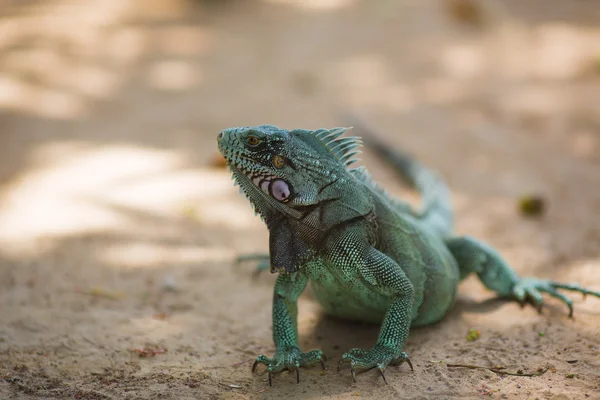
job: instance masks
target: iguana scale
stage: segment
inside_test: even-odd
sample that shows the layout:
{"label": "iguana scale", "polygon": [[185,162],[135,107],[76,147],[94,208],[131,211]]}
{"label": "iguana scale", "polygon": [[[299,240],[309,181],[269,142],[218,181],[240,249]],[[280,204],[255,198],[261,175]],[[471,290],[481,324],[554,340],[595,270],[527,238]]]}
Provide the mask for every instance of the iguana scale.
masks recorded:
{"label": "iguana scale", "polygon": [[540,309],[543,303],[542,292],[557,297],[569,307],[569,316],[573,313],[572,301],[557,289],[565,289],[600,297],[600,292],[588,290],[576,284],[566,284],[535,278],[521,278],[493,248],[473,238],[453,236],[453,216],[449,191],[440,177],[411,158],[368,136],[367,144],[391,163],[423,197],[423,208],[417,212],[403,201],[394,198],[374,182],[364,167],[350,168],[359,152],[361,138],[341,136],[348,128],[287,131],[271,125],[227,129],[218,134],[218,147],[225,158],[235,180],[266,224],[270,234],[268,255],[257,257],[266,262],[272,272],[279,272],[273,294],[273,338],[276,349],[274,357],[259,355],[253,366],[266,364],[270,385],[273,373],[287,369],[295,372],[299,383],[299,368],[320,362],[324,369],[323,355],[320,349],[302,353],[298,345],[297,300],[309,281],[314,296],[329,315],[348,319],[382,324],[378,338],[372,349],[352,349],[343,355],[338,365],[348,361],[354,381],[356,368],[367,369],[376,368],[387,383],[384,372],[388,365],[407,362],[412,370],[412,363],[403,348],[411,327],[427,325],[440,320],[453,307],[459,282],[471,273],[476,273],[483,284],[500,296],[512,298],[522,303],[528,302]]}

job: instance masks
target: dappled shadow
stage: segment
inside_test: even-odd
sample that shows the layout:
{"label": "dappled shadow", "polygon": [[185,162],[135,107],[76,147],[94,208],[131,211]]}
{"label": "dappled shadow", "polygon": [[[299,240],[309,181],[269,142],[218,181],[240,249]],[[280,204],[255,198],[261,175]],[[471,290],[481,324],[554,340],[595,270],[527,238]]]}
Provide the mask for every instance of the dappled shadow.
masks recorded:
{"label": "dappled shadow", "polygon": [[55,1],[51,2],[28,2],[24,5],[13,4],[0,21],[0,31],[5,32],[0,43],[2,58],[0,86],[0,104],[4,108],[1,117],[4,138],[11,146],[1,148],[3,163],[12,168],[2,168],[3,182],[10,178],[9,172],[24,169],[33,149],[61,140],[100,145],[127,143],[164,149],[173,149],[195,161],[207,158],[213,149],[193,145],[205,134],[213,135],[223,127],[202,115],[194,117],[195,113],[188,99],[198,95],[202,84],[203,60],[213,51],[214,33],[210,27],[212,14],[218,16],[222,7],[202,7],[202,2],[180,1],[168,4],[137,2],[99,2],[92,6]]}

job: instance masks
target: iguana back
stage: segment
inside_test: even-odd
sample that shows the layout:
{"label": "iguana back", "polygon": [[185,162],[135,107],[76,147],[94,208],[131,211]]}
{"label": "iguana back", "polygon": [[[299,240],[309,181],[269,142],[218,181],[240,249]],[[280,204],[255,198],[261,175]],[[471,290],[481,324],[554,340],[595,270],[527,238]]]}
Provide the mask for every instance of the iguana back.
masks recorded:
{"label": "iguana back", "polygon": [[364,168],[361,174],[374,188],[386,194],[390,202],[404,212],[409,213],[421,221],[424,226],[443,237],[449,237],[454,232],[454,216],[450,191],[441,176],[434,171],[423,166],[415,159],[402,151],[393,148],[377,138],[365,122],[353,117],[351,121],[356,133],[361,136],[364,144],[386,160],[403,179],[407,183],[419,192],[422,206],[420,210],[415,210],[405,201],[392,197],[384,189],[377,185]]}

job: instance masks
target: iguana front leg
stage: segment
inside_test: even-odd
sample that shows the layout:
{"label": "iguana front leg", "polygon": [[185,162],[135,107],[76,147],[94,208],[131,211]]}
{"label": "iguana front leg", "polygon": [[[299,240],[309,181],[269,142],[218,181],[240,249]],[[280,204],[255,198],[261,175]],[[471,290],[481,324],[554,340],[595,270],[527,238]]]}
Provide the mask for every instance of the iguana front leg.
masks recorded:
{"label": "iguana front leg", "polygon": [[308,279],[304,274],[298,273],[291,274],[280,274],[276,281],[273,299],[273,338],[276,349],[275,354],[272,359],[262,355],[258,356],[252,367],[253,373],[259,363],[267,366],[269,385],[272,385],[272,373],[276,373],[286,369],[296,372],[297,381],[299,384],[299,367],[311,365],[320,362],[323,370],[325,367],[321,350],[314,350],[303,354],[298,346],[297,311],[297,299],[306,287]]}
{"label": "iguana front leg", "polygon": [[588,290],[575,283],[566,284],[532,277],[522,278],[508,265],[496,251],[484,243],[469,237],[459,237],[446,240],[448,247],[458,263],[462,279],[472,272],[476,273],[485,286],[494,291],[501,296],[514,298],[522,304],[529,300],[540,312],[543,304],[542,292],[548,293],[564,302],[569,307],[569,316],[573,317],[573,301],[557,290],[560,289],[569,290],[600,297],[600,292]]}
{"label": "iguana front leg", "polygon": [[389,306],[385,315],[376,344],[373,348],[366,350],[355,348],[344,354],[338,365],[338,372],[342,362],[349,362],[353,380],[356,381],[354,368],[369,369],[376,367],[387,384],[384,372],[389,364],[397,365],[406,361],[412,369],[412,364],[406,353],[402,351],[405,342],[408,336],[411,323],[414,294],[413,285],[398,264],[386,255],[375,249],[364,240],[357,240],[355,235],[350,232],[335,245],[330,261],[337,267],[340,268],[345,279],[349,282],[359,278],[366,285],[362,295],[367,304],[372,292],[376,292],[389,298]]}

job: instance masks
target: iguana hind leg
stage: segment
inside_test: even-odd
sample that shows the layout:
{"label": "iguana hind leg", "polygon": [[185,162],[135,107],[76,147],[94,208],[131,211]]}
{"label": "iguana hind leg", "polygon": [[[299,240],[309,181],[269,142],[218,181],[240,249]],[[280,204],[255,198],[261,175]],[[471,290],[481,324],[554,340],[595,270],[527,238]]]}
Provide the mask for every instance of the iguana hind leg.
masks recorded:
{"label": "iguana hind leg", "polygon": [[446,244],[458,263],[462,280],[471,273],[476,273],[485,286],[494,291],[499,295],[505,297],[511,297],[523,304],[528,301],[541,312],[543,301],[542,293],[547,293],[565,303],[569,309],[569,317],[573,316],[573,301],[558,291],[558,289],[569,290],[600,297],[600,292],[589,290],[575,283],[566,284],[532,277],[522,278],[510,267],[494,249],[484,243],[469,237],[458,237],[445,240]]}

